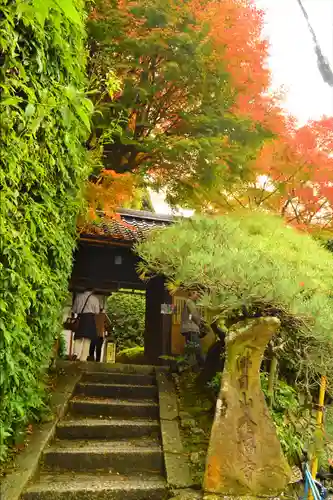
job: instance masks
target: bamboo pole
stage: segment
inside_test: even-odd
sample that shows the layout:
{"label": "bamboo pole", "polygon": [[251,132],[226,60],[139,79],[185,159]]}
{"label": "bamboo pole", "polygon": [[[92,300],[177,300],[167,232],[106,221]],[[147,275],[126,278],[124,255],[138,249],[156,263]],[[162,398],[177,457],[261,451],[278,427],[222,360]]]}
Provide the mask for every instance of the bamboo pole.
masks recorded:
{"label": "bamboo pole", "polygon": [[[323,421],[324,403],[324,401],[326,390],[327,381],[325,376],[322,376],[321,379],[320,389],[319,396],[319,402],[317,411],[316,424],[318,429],[321,429]],[[315,480],[318,470],[318,456],[315,456],[312,462],[312,468],[311,470],[312,476]]]}
{"label": "bamboo pole", "polygon": [[[322,428],[324,408],[324,402],[326,390],[327,380],[325,376],[322,376],[321,379],[319,396],[319,400],[316,418],[316,423],[317,429],[321,429]],[[316,452],[316,456],[313,458],[312,462],[311,473],[314,480],[315,480],[317,475],[318,469],[318,455]],[[308,499],[313,499],[313,496],[311,492]]]}

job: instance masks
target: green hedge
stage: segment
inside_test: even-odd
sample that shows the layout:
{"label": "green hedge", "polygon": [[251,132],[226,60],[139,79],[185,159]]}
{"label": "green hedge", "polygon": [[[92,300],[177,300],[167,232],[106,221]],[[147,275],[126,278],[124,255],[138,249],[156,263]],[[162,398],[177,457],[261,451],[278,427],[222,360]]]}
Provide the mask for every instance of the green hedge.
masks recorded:
{"label": "green hedge", "polygon": [[144,345],[145,313],[145,308],[146,304],[145,293],[137,294],[113,293],[107,303],[107,308],[108,314],[112,322],[113,331],[112,332],[116,342],[117,352],[122,350]]}
{"label": "green hedge", "polygon": [[83,1],[79,0],[2,0],[0,20],[0,153],[1,157],[0,184],[1,188],[0,229],[0,274],[1,278],[0,317],[0,461],[5,459],[10,445],[14,443],[29,421],[38,418],[45,404],[43,382],[53,349],[54,339],[59,329],[60,315],[72,262],[72,254],[75,243],[75,222],[81,203],[80,190],[88,169],[84,144],[87,137],[92,106],[84,94],[86,57]]}

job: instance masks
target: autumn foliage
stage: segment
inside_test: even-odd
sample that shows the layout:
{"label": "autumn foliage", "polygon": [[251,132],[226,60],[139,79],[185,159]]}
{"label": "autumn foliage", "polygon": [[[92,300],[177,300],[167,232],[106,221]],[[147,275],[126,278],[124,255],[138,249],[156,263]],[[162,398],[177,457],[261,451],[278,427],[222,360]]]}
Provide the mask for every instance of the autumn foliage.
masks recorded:
{"label": "autumn foliage", "polygon": [[[260,38],[262,15],[251,2],[238,1],[228,2],[203,1],[201,5],[195,0],[184,1],[138,0],[131,2],[126,1],[96,0],[88,22],[91,46],[90,72],[102,82],[111,68],[122,82],[121,89],[113,98],[97,99],[100,112],[95,118],[95,129],[98,137],[114,119],[121,125],[121,132],[113,133],[104,149],[104,166],[118,173],[137,172],[156,187],[164,187],[172,204],[191,205],[196,184],[209,189],[216,184],[224,184],[234,177],[243,175],[265,140],[271,136],[262,114],[263,101],[260,96],[269,85],[269,75],[263,64],[267,55],[267,43]],[[222,26],[226,26],[225,35],[220,34]]]}
{"label": "autumn foliage", "polygon": [[241,0],[209,1],[192,0],[191,4],[194,14],[199,21],[209,23],[209,35],[212,41],[216,56],[222,59],[230,76],[233,88],[236,95],[236,101],[233,108],[236,112],[251,116],[256,121],[263,121],[267,110],[271,105],[270,101],[265,95],[270,83],[270,73],[266,64],[268,53],[268,42],[262,35],[264,16],[263,11],[259,10],[252,1]]}
{"label": "autumn foliage", "polygon": [[[257,8],[253,0],[189,0],[185,1],[137,0],[96,0],[88,21],[91,51],[90,67],[91,75],[100,82],[100,92],[96,100],[97,111],[94,128],[97,137],[116,122],[116,126],[104,148],[104,170],[97,183],[89,187],[88,196],[95,211],[97,204],[92,199],[104,200],[102,204],[113,208],[132,196],[134,185],[126,181],[134,174],[143,181],[165,189],[169,203],[192,207],[205,212],[230,211],[237,207],[254,208],[261,207],[279,213],[300,227],[310,225],[331,227],[333,198],[331,181],[333,140],[333,118],[325,118],[298,128],[295,120],[282,112],[280,96],[270,93],[270,73],[267,65],[268,45],[262,34],[264,13]],[[106,75],[112,70],[120,81],[119,90],[111,95],[105,92]]]}
{"label": "autumn foliage", "polygon": [[282,214],[290,221],[300,226],[307,226],[333,228],[333,131],[333,118],[324,118],[318,121],[311,121],[303,127],[297,128],[291,125],[286,130],[285,134],[281,135],[264,145],[255,165],[255,172],[265,176],[272,184],[270,190],[266,189],[265,202],[269,208]]}
{"label": "autumn foliage", "polygon": [[115,215],[117,208],[122,207],[133,199],[135,195],[135,177],[129,174],[118,174],[112,170],[107,170],[103,169],[98,177],[94,180],[89,181],[86,188],[86,197],[89,207],[89,215],[91,220],[95,220],[98,215],[98,212],[103,212],[107,218]]}

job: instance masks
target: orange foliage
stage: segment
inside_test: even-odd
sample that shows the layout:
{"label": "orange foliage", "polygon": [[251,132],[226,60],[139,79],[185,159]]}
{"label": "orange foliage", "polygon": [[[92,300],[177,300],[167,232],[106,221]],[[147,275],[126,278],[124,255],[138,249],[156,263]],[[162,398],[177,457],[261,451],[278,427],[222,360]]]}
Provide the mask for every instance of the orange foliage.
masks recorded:
{"label": "orange foliage", "polygon": [[295,222],[300,226],[319,225],[333,228],[333,118],[324,118],[318,121],[313,121],[298,129],[294,118],[284,116],[279,103],[279,97],[268,93],[270,82],[270,72],[267,67],[268,43],[262,36],[264,13],[256,7],[253,0],[192,0],[192,7],[198,20],[209,22],[210,28],[209,35],[213,41],[217,56],[222,58],[230,75],[236,97],[236,101],[233,111],[239,115],[245,115],[269,128],[277,136],[274,140],[267,142],[262,149],[254,166],[254,175],[263,175],[269,180],[265,187],[266,192],[259,199],[265,201],[266,206],[285,215],[289,220]]}
{"label": "orange foliage", "polygon": [[264,146],[256,162],[255,171],[266,176],[271,180],[274,187],[267,196],[272,208],[282,213],[290,220],[302,226],[308,226],[333,228],[333,139],[333,118],[323,118],[322,120],[310,122],[306,125],[297,129],[291,124],[285,129],[285,133],[280,135],[275,139]]}
{"label": "orange foliage", "polygon": [[123,174],[119,174],[111,170],[102,170],[102,171],[96,182],[88,181],[86,192],[86,197],[89,207],[89,211],[88,215],[91,220],[97,219],[99,210],[107,217],[116,218],[116,209],[133,200],[134,196],[136,178],[133,174],[127,173]]}
{"label": "orange foliage", "polygon": [[[174,11],[188,9],[194,16],[200,27],[207,23],[209,27],[208,37],[212,40],[212,48],[216,57],[222,61],[230,77],[236,100],[233,110],[239,114],[247,116],[266,125],[274,127],[274,122],[279,114],[278,96],[267,95],[270,84],[270,71],[267,64],[269,43],[263,36],[264,12],[256,7],[254,0],[191,0],[185,5],[180,5],[175,2],[169,1]],[[118,5],[124,16],[130,19],[130,27],[125,34],[129,38],[144,39],[147,31],[159,31],[162,44],[164,34],[170,31],[170,27],[149,28],[143,25],[143,20],[130,13],[130,8],[141,2],[126,0],[118,0]],[[90,18],[96,20],[108,19],[110,7],[110,0],[104,0],[103,5],[98,11],[94,8],[90,14]],[[171,95],[176,105],[175,109],[178,110],[187,103],[187,96],[176,89],[172,89]],[[169,93],[170,89],[166,88],[165,94]],[[196,29],[194,24],[192,29]]]}
{"label": "orange foliage", "polygon": [[257,8],[253,0],[226,0],[218,1],[192,0],[192,7],[197,19],[203,22],[208,22],[210,26],[209,35],[213,42],[217,56],[222,59],[231,78],[231,81],[236,93],[236,103],[234,109],[237,113],[251,117],[253,120],[268,124],[272,124],[272,114],[278,114],[275,99],[267,94],[270,83],[270,72],[267,66],[268,50],[268,42],[262,35],[264,16],[263,11]]}

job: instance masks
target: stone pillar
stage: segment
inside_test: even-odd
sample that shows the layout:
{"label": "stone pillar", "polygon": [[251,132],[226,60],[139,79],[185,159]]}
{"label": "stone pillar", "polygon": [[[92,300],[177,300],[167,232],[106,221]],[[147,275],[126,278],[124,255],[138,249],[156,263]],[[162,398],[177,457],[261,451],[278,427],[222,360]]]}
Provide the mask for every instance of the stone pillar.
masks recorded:
{"label": "stone pillar", "polygon": [[260,367],[266,345],[280,326],[280,321],[273,317],[263,317],[249,320],[239,323],[232,328],[226,340],[226,360],[219,397],[217,401],[215,417],[212,429],[204,479],[204,490],[208,493],[241,496],[272,495],[283,490],[287,484],[290,472],[289,467],[284,457],[277,437],[275,428],[266,405],[260,382]]}

